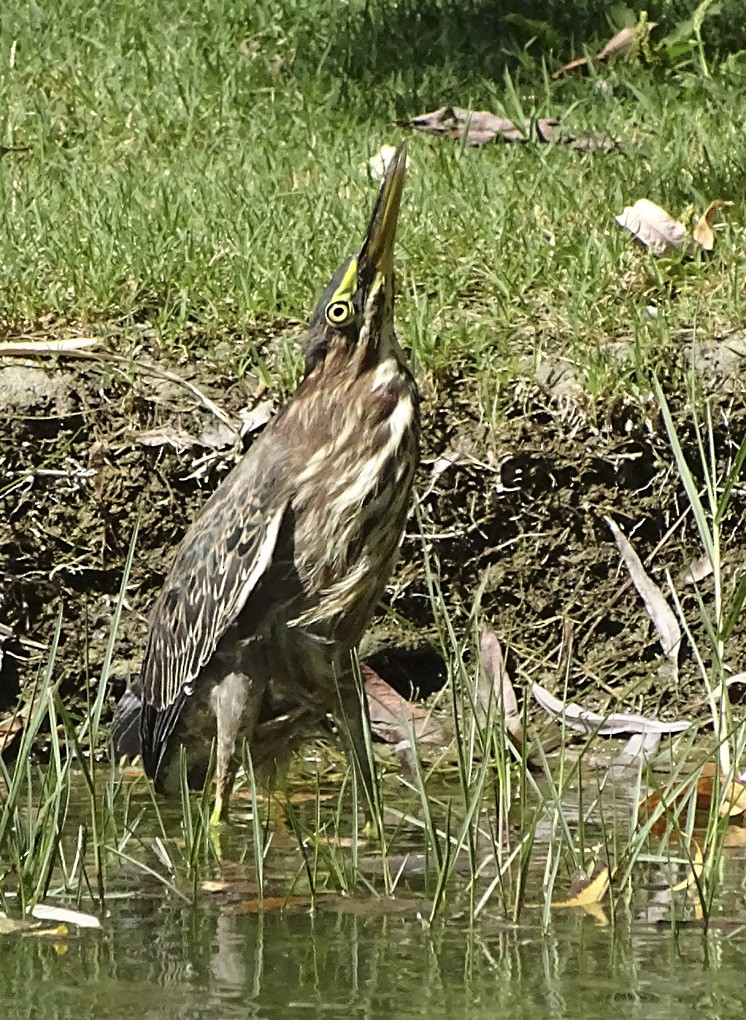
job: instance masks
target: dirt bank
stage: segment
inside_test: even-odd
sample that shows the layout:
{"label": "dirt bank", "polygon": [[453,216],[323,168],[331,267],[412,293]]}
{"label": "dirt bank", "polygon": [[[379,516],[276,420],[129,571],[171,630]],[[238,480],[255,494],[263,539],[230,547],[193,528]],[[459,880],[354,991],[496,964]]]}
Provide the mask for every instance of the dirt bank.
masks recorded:
{"label": "dirt bank", "polygon": [[[695,639],[706,645],[694,588],[678,580],[702,551],[663,427],[652,400],[591,399],[562,365],[544,363],[537,372],[532,366],[494,394],[495,420],[486,421],[475,380],[466,375],[423,380],[424,456],[419,477],[420,511],[411,517],[390,599],[397,615],[381,614],[372,632],[371,645],[438,643],[444,613],[431,602],[433,582],[459,636],[468,636],[476,604],[507,646],[514,675],[561,683],[595,703],[621,696],[627,706],[675,707],[697,699],[700,692],[690,644],[682,649],[682,677],[676,690],[659,680],[660,648],[639,596],[631,587],[604,516],[611,515],[632,540],[654,579],[666,590],[666,571],[674,580]],[[139,518],[137,545],[116,645],[114,671],[122,684],[139,663],[149,609],[176,544],[210,491],[259,432],[271,408],[253,377],[240,382],[200,360],[168,365],[142,356],[130,365],[99,352],[95,356],[45,359],[0,358],[0,564],[0,619],[25,639],[30,657],[20,672],[22,683],[34,678],[61,612],[62,629],[56,667],[69,697],[99,676],[130,541]],[[715,394],[713,417],[716,454],[722,468],[746,432],[746,358],[727,354],[744,341],[715,342],[699,359],[705,382]],[[739,487],[724,527],[725,597],[729,597],[745,564],[746,487]],[[682,394],[668,389],[691,465],[701,476],[692,421]],[[746,669],[746,627],[739,625],[728,646],[729,665]],[[209,405],[211,399],[244,434],[241,443]],[[700,582],[706,605],[712,598],[712,578]],[[0,703],[9,704],[15,691],[0,691]]]}

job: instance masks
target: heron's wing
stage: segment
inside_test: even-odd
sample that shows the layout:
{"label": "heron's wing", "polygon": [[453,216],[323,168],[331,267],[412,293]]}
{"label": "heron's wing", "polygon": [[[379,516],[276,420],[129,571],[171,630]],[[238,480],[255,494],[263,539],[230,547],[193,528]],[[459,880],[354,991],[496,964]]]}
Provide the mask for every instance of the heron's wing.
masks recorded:
{"label": "heron's wing", "polygon": [[140,681],[144,702],[159,712],[181,701],[213,654],[226,631],[236,619],[255,587],[272,563],[289,498],[276,490],[276,458],[254,448],[217,489],[185,536],[154,607]]}

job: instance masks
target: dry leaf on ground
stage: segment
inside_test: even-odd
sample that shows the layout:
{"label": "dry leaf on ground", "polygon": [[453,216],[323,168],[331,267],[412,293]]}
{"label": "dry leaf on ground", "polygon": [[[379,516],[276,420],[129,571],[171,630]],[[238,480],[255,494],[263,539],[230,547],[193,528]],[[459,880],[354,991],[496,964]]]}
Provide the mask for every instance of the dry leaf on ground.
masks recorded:
{"label": "dry leaf on ground", "polygon": [[35,341],[20,341],[0,343],[0,356],[34,356],[43,354],[68,353],[89,349],[98,343],[98,337],[71,337],[62,339]]}
{"label": "dry leaf on ground", "polygon": [[678,659],[682,636],[677,619],[660,589],[648,575],[632,545],[610,516],[606,516],[606,520],[611,530],[634,585],[644,602],[645,606],[657,632],[662,649],[671,663],[675,680],[678,674]]}
{"label": "dry leaf on ground", "polygon": [[371,728],[377,738],[391,744],[398,744],[409,741],[413,734],[417,743],[439,746],[447,746],[452,740],[451,734],[434,718],[429,710],[404,698],[388,684],[366,663],[361,663],[361,670],[368,702],[370,716]]}
{"label": "dry leaf on ground", "polygon": [[497,720],[502,720],[507,733],[520,749],[523,745],[523,736],[520,713],[514,689],[506,668],[501,646],[496,634],[486,624],[482,630],[480,654],[482,670],[477,691],[477,711],[481,724],[486,723],[492,712],[497,713]]}
{"label": "dry leaf on ground", "polygon": [[587,130],[575,135],[558,131],[560,121],[556,118],[539,118],[535,120],[525,120],[522,125],[487,111],[475,111],[454,106],[445,106],[433,111],[419,115],[406,122],[410,126],[425,132],[466,141],[469,145],[478,146],[501,140],[509,142],[525,142],[534,141],[542,143],[559,142],[581,151],[608,150],[614,147],[613,139],[594,131]]}
{"label": "dry leaf on ground", "polygon": [[680,248],[684,242],[687,230],[681,223],[675,220],[661,207],[646,199],[640,199],[632,206],[625,207],[621,214],[615,217],[617,223],[631,233],[655,255],[660,256],[671,250]]}
{"label": "dry leaf on ground", "polygon": [[733,201],[716,200],[711,202],[704,214],[701,216],[694,228],[693,233],[694,239],[704,251],[711,251],[714,247],[715,236],[713,229],[713,221],[717,212],[721,209],[733,206]]}
{"label": "dry leaf on ground", "polygon": [[[595,56],[595,60],[602,63],[612,57],[618,56],[629,50],[638,35],[639,25],[634,25],[623,28],[613,36]],[[590,62],[589,57],[583,57],[574,60],[562,66],[552,74],[552,79],[556,80],[572,70],[588,67]],[[656,26],[657,22],[647,22],[645,27],[648,33]]]}
{"label": "dry leaf on ground", "polygon": [[542,708],[573,731],[604,736],[615,736],[625,733],[669,733],[680,732],[688,728],[692,724],[684,720],[665,722],[653,718],[631,713],[611,713],[603,715],[590,711],[575,703],[566,703],[557,698],[536,682],[532,686],[532,694]]}
{"label": "dry leaf on ground", "polygon": [[708,555],[704,554],[696,560],[692,561],[688,567],[679,574],[679,582],[689,585],[698,583],[713,573],[713,566]]}

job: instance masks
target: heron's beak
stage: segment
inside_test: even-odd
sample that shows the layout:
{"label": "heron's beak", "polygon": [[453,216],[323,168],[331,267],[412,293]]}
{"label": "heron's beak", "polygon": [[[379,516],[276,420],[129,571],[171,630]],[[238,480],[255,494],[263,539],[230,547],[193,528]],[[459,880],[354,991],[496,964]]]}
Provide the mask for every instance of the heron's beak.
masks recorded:
{"label": "heron's beak", "polygon": [[397,149],[386,170],[379,190],[375,205],[358,259],[358,286],[367,292],[377,276],[382,276],[386,279],[391,279],[393,272],[393,255],[397,224],[406,170],[406,146],[403,142]]}

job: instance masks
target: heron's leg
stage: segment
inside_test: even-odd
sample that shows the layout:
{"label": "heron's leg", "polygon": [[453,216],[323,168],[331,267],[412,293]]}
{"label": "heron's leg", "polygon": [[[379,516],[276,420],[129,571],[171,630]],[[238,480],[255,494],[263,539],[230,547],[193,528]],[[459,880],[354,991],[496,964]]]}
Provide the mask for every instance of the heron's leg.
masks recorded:
{"label": "heron's leg", "polygon": [[217,726],[216,797],[210,824],[215,825],[227,818],[230,798],[238,766],[236,746],[239,735],[250,742],[258,719],[265,685],[240,672],[231,672],[212,689],[211,702],[216,718]]}
{"label": "heron's leg", "polygon": [[380,815],[380,800],[378,787],[375,777],[368,703],[362,683],[352,667],[337,677],[338,710],[335,714],[351,759],[362,781],[366,798],[365,815],[372,820],[377,828]]}

